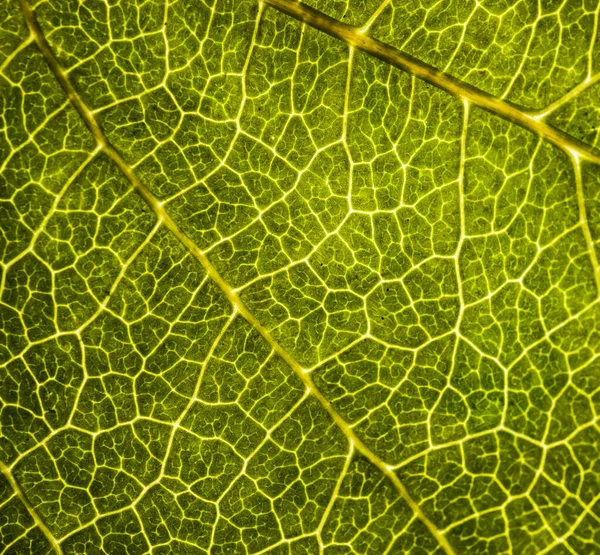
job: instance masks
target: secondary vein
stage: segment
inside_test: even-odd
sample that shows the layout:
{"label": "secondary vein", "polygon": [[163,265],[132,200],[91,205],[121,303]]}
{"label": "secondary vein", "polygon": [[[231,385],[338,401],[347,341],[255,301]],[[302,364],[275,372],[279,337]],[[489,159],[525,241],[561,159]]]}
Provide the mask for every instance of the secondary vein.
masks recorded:
{"label": "secondary vein", "polygon": [[349,425],[315,386],[310,376],[301,366],[275,339],[271,334],[248,309],[234,290],[223,278],[201,250],[170,216],[161,203],[145,186],[112,145],[98,124],[93,114],[87,107],[69,80],[67,75],[56,58],[27,0],[19,0],[26,21],[39,49],[62,88],[103,151],[117,166],[133,187],[164,224],[202,265],[207,273],[222,290],[230,302],[247,321],[256,329],[278,355],[285,361],[324,408],[347,438],[351,448],[355,449],[365,457],[387,477],[416,515],[425,525],[448,555],[456,554],[445,537],[410,496],[391,466],[388,465],[366,446]]}
{"label": "secondary vein", "polygon": [[493,96],[422,61],[388,44],[364,34],[362,30],[339,21],[301,2],[294,0],[263,0],[265,4],[310,26],[346,43],[351,46],[421,79],[440,89],[465,100],[491,113],[520,126],[539,136],[570,154],[582,159],[600,165],[600,154],[594,149],[564,132],[544,123],[521,107]]}
{"label": "secondary vein", "polygon": [[63,555],[62,549],[56,539],[36,512],[18,483],[6,465],[0,461],[0,471],[10,484],[17,496],[23,504],[37,526],[44,535],[57,555]]}

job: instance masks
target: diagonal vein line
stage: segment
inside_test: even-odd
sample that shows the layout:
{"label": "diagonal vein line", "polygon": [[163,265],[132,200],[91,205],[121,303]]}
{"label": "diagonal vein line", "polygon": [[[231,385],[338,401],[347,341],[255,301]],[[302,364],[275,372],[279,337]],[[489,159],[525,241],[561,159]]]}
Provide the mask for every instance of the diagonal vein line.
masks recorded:
{"label": "diagonal vein line", "polygon": [[114,162],[130,183],[164,224],[202,265],[207,273],[221,289],[231,303],[248,322],[258,331],[271,347],[290,367],[319,402],[345,435],[351,446],[364,456],[387,477],[416,515],[425,525],[448,555],[456,554],[447,539],[428,518],[416,502],[412,499],[392,468],[368,448],[316,387],[311,378],[294,358],[279,344],[271,334],[247,308],[233,289],[223,278],[201,250],[181,229],[164,208],[159,200],[149,191],[110,143],[92,114],[74,88],[55,56],[27,0],[19,0],[25,19],[38,47],[62,88],[105,154]]}
{"label": "diagonal vein line", "polygon": [[6,465],[0,461],[0,473],[7,479],[20,501],[21,501],[32,518],[34,522],[44,535],[57,555],[63,555],[63,552],[58,542],[36,512],[18,483]]}
{"label": "diagonal vein line", "polygon": [[277,10],[406,72],[432,85],[502,118],[522,127],[582,160],[600,164],[600,154],[597,150],[569,135],[539,120],[539,116],[531,114],[521,107],[493,96],[465,82],[439,70],[390,45],[366,35],[361,30],[339,21],[315,9],[295,0],[263,0],[265,4],[271,6]]}

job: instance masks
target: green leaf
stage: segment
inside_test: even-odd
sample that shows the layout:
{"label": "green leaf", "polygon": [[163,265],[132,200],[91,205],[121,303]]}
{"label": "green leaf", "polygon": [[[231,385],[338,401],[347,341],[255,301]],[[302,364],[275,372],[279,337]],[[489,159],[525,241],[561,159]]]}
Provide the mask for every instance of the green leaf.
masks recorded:
{"label": "green leaf", "polygon": [[600,4],[593,0],[558,2],[383,0],[310,2],[310,6],[290,0],[4,1],[0,16],[0,552],[8,554],[384,554],[600,553],[600,396],[600,196]]}

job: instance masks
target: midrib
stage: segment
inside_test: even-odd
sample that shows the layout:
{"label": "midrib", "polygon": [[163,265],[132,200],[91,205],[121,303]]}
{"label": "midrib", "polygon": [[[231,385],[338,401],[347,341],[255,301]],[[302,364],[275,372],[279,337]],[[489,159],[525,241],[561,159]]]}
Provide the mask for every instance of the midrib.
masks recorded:
{"label": "midrib", "polygon": [[[231,286],[227,283],[200,249],[169,215],[160,202],[139,179],[131,168],[114,148],[73,86],[55,56],[27,0],[19,0],[27,25],[48,65],[72,104],[81,117],[102,150],[118,167],[130,183],[162,222],[190,252],[200,263],[208,274],[221,289],[234,307],[261,335],[271,347],[290,367],[329,414],[353,447],[382,472],[392,483],[400,495],[411,508],[415,514],[425,525],[448,555],[455,555],[454,551],[444,536],[423,512],[419,506],[411,497],[393,470],[358,438],[354,431],[316,387],[311,378],[300,365],[275,339],[271,334],[247,308]],[[29,503],[25,504],[42,528],[58,554],[61,554],[60,547]],[[11,475],[11,480],[18,486]]]}
{"label": "midrib", "polygon": [[465,82],[439,70],[388,44],[368,36],[361,30],[339,21],[313,8],[295,0],[263,0],[265,4],[314,28],[344,42],[349,45],[406,72],[434,86],[521,127],[533,133],[579,159],[600,164],[600,154],[591,147],[569,135],[541,121],[539,115],[528,112],[520,107],[493,96]]}

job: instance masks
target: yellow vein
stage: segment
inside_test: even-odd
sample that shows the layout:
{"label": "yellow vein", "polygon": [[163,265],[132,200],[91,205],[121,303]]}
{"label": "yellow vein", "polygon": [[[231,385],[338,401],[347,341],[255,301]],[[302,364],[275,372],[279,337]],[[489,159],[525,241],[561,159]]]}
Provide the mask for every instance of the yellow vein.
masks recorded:
{"label": "yellow vein", "polygon": [[524,128],[532,132],[565,151],[574,154],[583,160],[600,164],[600,155],[596,150],[571,136],[541,121],[520,107],[516,105],[493,96],[467,83],[449,75],[386,43],[365,35],[360,29],[341,22],[315,9],[294,0],[262,0],[268,5],[300,21],[375,57],[457,97],[467,100],[474,105]]}
{"label": "yellow vein", "polygon": [[51,49],[27,0],[19,0],[26,20],[39,48],[66,94],[105,153],[119,168],[130,183],[164,224],[202,265],[208,274],[220,288],[233,306],[262,336],[276,353],[283,359],[298,376],[306,387],[324,408],[347,438],[351,445],[383,473],[395,487],[401,496],[428,529],[448,555],[454,555],[454,551],[445,537],[427,517],[417,503],[412,499],[392,468],[383,461],[362,442],[351,428],[316,387],[311,378],[300,365],[274,338],[270,333],[247,308],[233,289],[222,277],[198,246],[181,229],[164,208],[162,204],[143,184],[110,143],[93,116],[70,82]]}
{"label": "yellow vein", "polygon": [[596,288],[596,296],[600,298],[600,267],[596,253],[596,249],[591,232],[588,218],[583,185],[581,165],[577,157],[573,156],[572,159],[575,175],[577,196],[580,222],[592,265]]}
{"label": "yellow vein", "polygon": [[599,72],[582,82],[556,101],[542,109],[534,113],[533,112],[533,117],[538,120],[546,117],[564,105],[590,87],[596,84],[600,79],[600,72]]}
{"label": "yellow vein", "polygon": [[3,73],[5,70],[18,55],[20,53],[28,46],[32,43],[34,39],[30,36],[22,42],[21,42],[19,46],[12,51],[0,65],[0,73]]}
{"label": "yellow vein", "polygon": [[367,32],[386,7],[390,4],[391,0],[384,0],[379,6],[373,13],[366,23],[363,26],[360,30],[362,33]]}
{"label": "yellow vein", "polygon": [[29,501],[21,488],[6,465],[0,461],[0,471],[10,484],[17,496],[26,508],[28,512],[37,526],[42,532],[56,553],[59,555],[63,554],[62,550],[58,542],[44,523],[37,514],[35,510]]}

